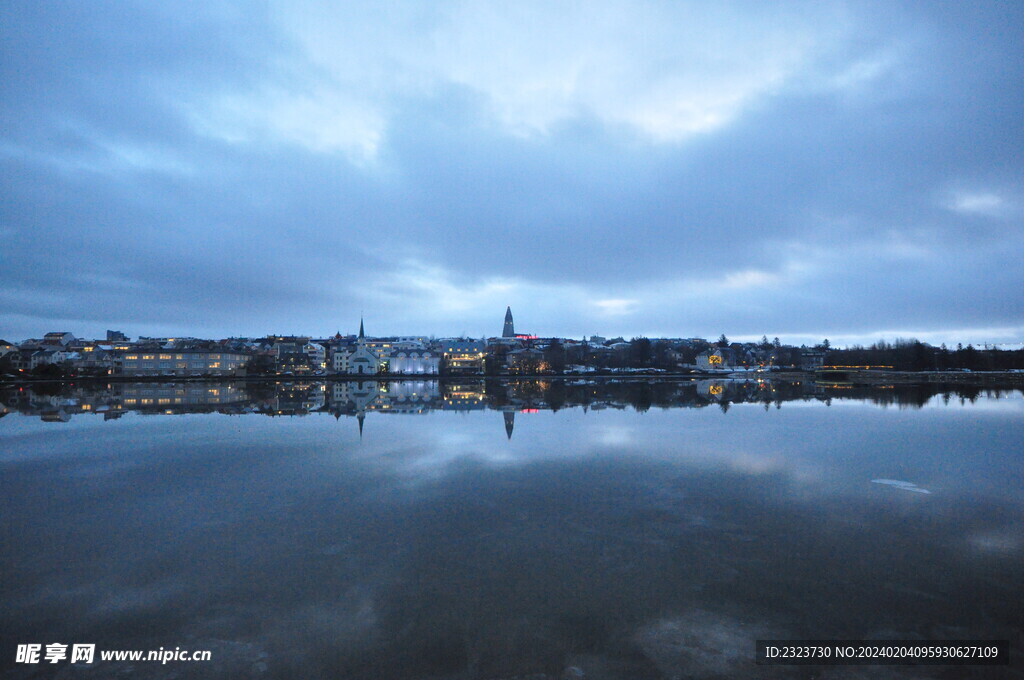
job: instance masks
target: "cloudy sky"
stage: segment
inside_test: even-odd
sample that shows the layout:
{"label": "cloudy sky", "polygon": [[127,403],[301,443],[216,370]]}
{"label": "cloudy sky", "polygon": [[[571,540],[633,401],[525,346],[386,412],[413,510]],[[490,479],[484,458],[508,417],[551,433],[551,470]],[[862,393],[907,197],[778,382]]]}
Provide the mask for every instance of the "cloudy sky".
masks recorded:
{"label": "cloudy sky", "polygon": [[112,3],[11,1],[0,4],[0,335],[13,341],[60,329],[91,338],[112,327],[134,335],[210,336],[354,332],[363,313],[369,334],[498,335],[506,305],[512,305],[519,330],[548,335],[780,337],[797,342],[827,337],[835,343],[913,336],[929,341],[1022,342],[1024,332],[1024,4],[1013,2],[462,2]]}

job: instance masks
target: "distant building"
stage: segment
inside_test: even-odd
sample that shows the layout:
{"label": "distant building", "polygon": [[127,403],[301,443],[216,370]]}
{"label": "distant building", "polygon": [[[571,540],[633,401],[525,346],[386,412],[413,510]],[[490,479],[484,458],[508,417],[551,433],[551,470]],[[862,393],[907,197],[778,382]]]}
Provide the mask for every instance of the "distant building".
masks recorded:
{"label": "distant building", "polygon": [[514,338],[515,336],[513,316],[509,305],[506,311],[504,322],[502,337],[507,338]]}
{"label": "distant building", "polygon": [[243,373],[251,357],[246,353],[216,350],[177,350],[175,351],[140,351],[116,352],[113,361],[113,372],[118,375],[133,376],[154,376],[235,375]]}
{"label": "distant building", "polygon": [[369,347],[365,336],[364,325],[361,318],[359,331],[354,349],[347,352],[343,359],[344,372],[353,375],[375,375],[381,372],[382,365],[380,355]]}
{"label": "distant building", "polygon": [[106,340],[109,342],[122,341],[126,342],[130,339],[122,332],[120,331],[111,330],[106,330]]}
{"label": "distant building", "polygon": [[483,340],[453,339],[446,339],[441,341],[441,351],[449,371],[453,373],[482,373],[484,368],[484,360],[486,353],[486,344]]}
{"label": "distant building", "polygon": [[29,367],[31,369],[37,368],[38,366],[50,364],[59,363],[59,359],[57,358],[58,352],[52,349],[41,349],[32,353],[30,358]]}
{"label": "distant building", "polygon": [[394,349],[386,357],[387,373],[397,375],[435,375],[439,373],[440,357],[425,349]]}
{"label": "distant building", "polygon": [[705,351],[696,356],[696,364],[698,368],[707,370],[712,369],[723,369],[736,366],[737,362],[735,354],[733,350],[729,348],[717,348],[717,347]]}
{"label": "distant building", "polygon": [[44,337],[41,344],[52,346],[66,346],[75,340],[75,336],[69,332],[49,332]]}
{"label": "distant building", "polygon": [[507,362],[509,373],[530,374],[540,372],[546,368],[544,360],[544,354],[539,350],[527,348],[512,351],[507,354]]}
{"label": "distant building", "polygon": [[313,370],[313,358],[307,353],[306,349],[309,344],[309,338],[304,336],[278,336],[271,339],[274,341],[273,348],[276,360],[276,368],[279,373],[308,374]]}
{"label": "distant building", "polygon": [[326,368],[326,354],[327,350],[325,346],[317,342],[309,342],[304,346],[303,351],[309,358],[312,365],[315,370],[322,370]]}
{"label": "distant building", "polygon": [[813,349],[801,349],[799,357],[800,359],[800,369],[809,370],[819,368],[824,365],[826,353],[824,351]]}

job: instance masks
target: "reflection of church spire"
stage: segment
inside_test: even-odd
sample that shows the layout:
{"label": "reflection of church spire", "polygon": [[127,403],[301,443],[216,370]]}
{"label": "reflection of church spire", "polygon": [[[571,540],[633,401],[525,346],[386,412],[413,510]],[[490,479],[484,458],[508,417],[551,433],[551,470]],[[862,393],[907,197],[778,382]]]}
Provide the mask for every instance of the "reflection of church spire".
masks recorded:
{"label": "reflection of church spire", "polygon": [[502,336],[508,338],[515,337],[513,318],[510,307],[508,305],[506,312]]}
{"label": "reflection of church spire", "polygon": [[513,432],[515,416],[515,411],[505,411],[503,414],[505,426],[507,437],[510,440]]}
{"label": "reflection of church spire", "polygon": [[362,438],[363,433],[363,429],[365,417],[365,413],[360,411],[357,415],[358,426],[360,439]]}

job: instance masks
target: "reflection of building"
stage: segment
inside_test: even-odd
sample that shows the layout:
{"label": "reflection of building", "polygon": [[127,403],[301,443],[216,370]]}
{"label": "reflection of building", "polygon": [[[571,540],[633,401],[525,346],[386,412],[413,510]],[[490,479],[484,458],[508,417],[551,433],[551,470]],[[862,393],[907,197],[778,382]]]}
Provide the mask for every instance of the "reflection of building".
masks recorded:
{"label": "reflection of building", "polygon": [[503,415],[506,433],[508,439],[511,439],[514,427],[515,417],[515,411],[505,411]]}
{"label": "reflection of building", "polygon": [[328,408],[332,412],[339,415],[343,414],[354,415],[371,411],[401,413],[424,413],[436,407],[439,396],[437,380],[363,381],[345,381],[337,381],[330,387]]}
{"label": "reflection of building", "polygon": [[634,380],[575,380],[571,381],[513,380],[488,382],[481,379],[342,379],[320,382],[293,379],[274,382],[179,381],[113,382],[103,388],[91,381],[84,384],[63,383],[54,394],[55,385],[0,387],[0,416],[13,412],[39,417],[54,423],[65,422],[74,415],[93,413],[109,420],[131,411],[149,415],[208,413],[283,415],[326,414],[362,418],[369,414],[424,414],[433,410],[454,411],[476,411],[494,409],[502,411],[506,434],[510,437],[515,425],[515,413],[529,413],[541,409],[582,408],[586,410],[623,409],[632,406],[646,410],[653,402],[663,406],[691,407],[748,402],[779,405],[792,399],[867,398],[880,403],[912,403],[918,406],[948,387],[934,386],[922,397],[921,386],[913,385],[884,389],[865,387],[857,394],[851,384],[838,391],[802,381],[792,382],[709,377],[691,382]]}
{"label": "reflection of building", "polygon": [[486,408],[485,389],[483,382],[478,383],[465,383],[461,384],[449,383],[443,383],[443,397],[440,407],[446,410],[473,410]]}
{"label": "reflection of building", "polygon": [[182,409],[222,406],[246,401],[248,396],[244,389],[234,384],[199,382],[185,383],[127,383],[113,386],[113,391],[120,397],[119,402],[124,408],[141,410],[154,409],[160,410],[173,409],[177,412]]}
{"label": "reflection of building", "polygon": [[275,398],[271,403],[271,412],[275,415],[294,415],[303,416],[323,408],[326,398],[326,386],[322,383],[301,383],[277,386],[275,393]]}
{"label": "reflection of building", "polygon": [[726,388],[730,381],[720,380],[703,380],[696,382],[696,391],[699,396],[709,400],[721,400],[725,394]]}

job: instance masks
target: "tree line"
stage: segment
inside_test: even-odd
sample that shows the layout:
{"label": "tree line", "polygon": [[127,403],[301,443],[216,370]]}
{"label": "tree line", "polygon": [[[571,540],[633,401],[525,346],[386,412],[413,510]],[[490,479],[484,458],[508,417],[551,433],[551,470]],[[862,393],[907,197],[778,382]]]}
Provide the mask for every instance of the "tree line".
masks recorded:
{"label": "tree line", "polygon": [[938,371],[949,370],[996,371],[1024,369],[1024,349],[1014,350],[1002,350],[989,347],[977,348],[969,343],[966,347],[959,343],[954,350],[943,344],[938,347],[912,339],[898,339],[891,344],[883,340],[866,347],[856,345],[845,349],[830,348],[827,352],[826,363],[833,365],[874,365],[891,366],[894,370],[907,371]]}

